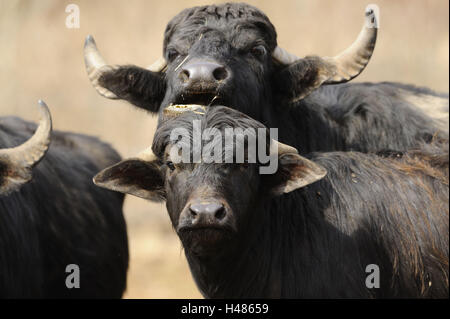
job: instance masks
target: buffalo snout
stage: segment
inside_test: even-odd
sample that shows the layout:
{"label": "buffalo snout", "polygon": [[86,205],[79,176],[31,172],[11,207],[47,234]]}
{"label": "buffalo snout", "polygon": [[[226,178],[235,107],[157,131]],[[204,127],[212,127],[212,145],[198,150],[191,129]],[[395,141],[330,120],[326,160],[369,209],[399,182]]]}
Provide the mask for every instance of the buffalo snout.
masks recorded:
{"label": "buffalo snout", "polygon": [[207,90],[216,90],[219,85],[224,83],[230,76],[229,70],[221,64],[213,60],[193,59],[182,65],[179,75],[179,78],[185,90],[190,91],[197,91],[201,92]]}
{"label": "buffalo snout", "polygon": [[215,199],[211,199],[207,200],[193,200],[188,203],[187,204],[180,215],[178,229],[191,230],[207,228],[220,229],[226,230],[229,229],[233,229],[234,221],[233,215],[230,208],[227,205],[220,201]]}
{"label": "buffalo snout", "polygon": [[203,203],[198,203],[190,204],[189,211],[192,218],[193,224],[198,223],[214,223],[219,222],[225,218],[227,214],[226,210],[223,204],[216,202],[209,202]]}

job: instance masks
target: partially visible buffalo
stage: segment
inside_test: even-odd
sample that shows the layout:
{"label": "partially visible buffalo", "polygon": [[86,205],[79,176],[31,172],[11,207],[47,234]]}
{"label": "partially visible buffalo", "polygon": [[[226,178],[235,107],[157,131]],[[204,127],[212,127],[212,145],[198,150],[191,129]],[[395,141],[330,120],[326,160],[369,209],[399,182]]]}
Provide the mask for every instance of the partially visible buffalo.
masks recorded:
{"label": "partially visible buffalo", "polygon": [[[108,145],[95,138],[83,135],[56,131],[52,133],[50,113],[46,105],[40,102],[42,117],[39,126],[15,117],[0,117],[0,298],[120,298],[125,290],[128,261],[128,249],[126,227],[122,211],[123,195],[99,189],[92,182],[92,178],[100,169],[120,160],[120,156]],[[71,267],[67,273],[65,268],[72,263],[79,267],[80,287],[68,289],[65,279],[74,272]]]}
{"label": "partially visible buffalo", "polygon": [[88,75],[97,91],[107,98],[127,100],[138,107],[161,114],[166,107],[172,104],[228,105],[260,121],[269,127],[279,128],[280,141],[296,147],[303,153],[315,151],[352,150],[371,152],[387,149],[406,150],[437,138],[448,138],[449,103],[447,94],[440,94],[427,89],[395,83],[374,83],[340,84],[351,80],[360,74],[371,58],[375,45],[378,28],[377,7],[369,6],[366,10],[365,20],[361,33],[351,46],[335,57],[324,57],[310,56],[299,58],[287,52],[277,44],[277,35],[274,27],[266,15],[255,7],[240,2],[189,8],[181,12],[168,23],[164,36],[163,59],[145,69],[135,66],[109,66],[100,55],[92,37],[87,38],[85,44],[85,59]]}
{"label": "partially visible buffalo", "polygon": [[[260,161],[251,163],[249,151],[245,163],[227,162],[237,149],[248,148],[257,128],[265,129],[264,125],[233,109],[217,106],[205,112],[186,112],[162,122],[155,135],[152,149],[105,169],[93,179],[99,186],[153,200],[166,200],[168,212],[173,226],[181,240],[193,276],[202,294],[209,298],[258,298],[262,297],[307,298],[392,298],[421,297],[448,298],[449,210],[448,165],[448,143],[434,142],[414,151],[371,154],[352,152],[311,153],[304,157],[299,155],[296,149],[271,140],[268,134],[257,139],[278,161],[278,169],[275,174],[261,176],[259,169],[263,166]],[[195,153],[200,145],[204,154],[220,154],[219,162],[193,161],[191,152],[188,161],[177,162],[174,157],[180,155],[171,148],[178,143],[191,146],[191,151]],[[215,129],[214,137],[195,141],[194,119],[204,131]],[[227,128],[247,130],[246,135],[236,133],[233,139],[227,141]],[[369,275],[378,268],[379,287]],[[172,134],[175,128],[180,135],[174,141]]]}

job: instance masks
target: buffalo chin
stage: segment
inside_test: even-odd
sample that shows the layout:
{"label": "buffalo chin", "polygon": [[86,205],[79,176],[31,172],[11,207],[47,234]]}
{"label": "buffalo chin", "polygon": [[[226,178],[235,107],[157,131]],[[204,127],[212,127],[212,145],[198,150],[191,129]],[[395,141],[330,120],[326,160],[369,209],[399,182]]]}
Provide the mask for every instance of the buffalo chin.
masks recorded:
{"label": "buffalo chin", "polygon": [[232,236],[232,232],[228,229],[220,227],[203,227],[201,228],[183,228],[178,231],[178,236],[179,236],[185,250],[196,255],[201,256],[210,255],[216,253],[218,249],[223,248],[228,243]]}

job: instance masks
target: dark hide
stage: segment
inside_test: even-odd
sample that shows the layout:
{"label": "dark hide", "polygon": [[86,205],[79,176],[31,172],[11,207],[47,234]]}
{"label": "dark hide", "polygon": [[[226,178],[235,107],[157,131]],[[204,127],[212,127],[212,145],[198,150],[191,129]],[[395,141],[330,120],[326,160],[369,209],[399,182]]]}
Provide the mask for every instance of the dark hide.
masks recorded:
{"label": "dark hide", "polygon": [[438,121],[407,101],[402,93],[407,91],[410,96],[433,98],[439,101],[446,101],[447,125],[448,127],[448,95],[436,93],[428,89],[394,83],[387,82],[383,83],[353,83],[321,87],[305,99],[298,102],[298,107],[290,107],[284,113],[279,109],[277,121],[273,126],[279,128],[280,140],[290,145],[296,145],[300,151],[325,151],[334,150],[372,152],[389,149],[403,151],[421,146],[422,144],[431,142],[433,138],[447,140],[449,132],[442,129]]}
{"label": "dark hide", "polygon": [[[135,165],[136,159],[125,161],[105,170],[96,177],[98,183],[122,186],[121,191],[128,192],[127,187],[145,187],[145,192],[154,192],[167,199],[167,208],[174,228],[180,237],[194,278],[202,294],[209,298],[258,298],[262,297],[287,298],[448,298],[448,234],[449,228],[448,143],[433,142],[420,149],[408,152],[381,152],[377,155],[354,152],[311,153],[306,157],[328,170],[326,177],[315,183],[275,198],[271,189],[294,174],[302,174],[302,166],[298,167],[284,157],[279,157],[279,171],[274,175],[260,175],[257,170],[258,164],[191,164],[187,163],[171,164],[167,152],[170,134],[174,128],[192,129],[192,119],[202,120],[202,127],[215,127],[222,131],[227,127],[260,128],[262,124],[236,111],[219,106],[209,110],[205,116],[187,112],[177,118],[166,121],[157,129],[152,149],[158,158],[145,165]],[[191,199],[204,200],[209,198],[219,200],[229,207],[235,226],[235,231],[218,232],[212,229],[187,233],[179,231],[180,216]],[[377,264],[380,270],[380,288],[368,289],[364,283],[368,274],[365,270],[368,264]]]}
{"label": "dark hide", "polygon": [[[266,126],[280,128],[280,141],[298,148],[301,153],[316,151],[352,150],[364,152],[372,152],[387,149],[406,150],[430,141],[433,135],[448,138],[448,95],[437,94],[430,90],[396,83],[362,83],[326,86],[320,88],[304,99],[298,100],[299,96],[314,89],[320,73],[320,61],[313,56],[287,66],[279,66],[270,56],[276,45],[276,32],[268,18],[258,9],[246,4],[233,3],[190,8],[183,11],[172,19],[167,26],[164,39],[164,56],[168,62],[167,71],[157,73],[131,66],[125,66],[116,71],[104,74],[100,79],[101,84],[121,98],[152,112],[161,112],[168,104],[183,104],[226,105],[242,112],[260,121]],[[193,58],[222,64],[230,76],[216,87],[201,86],[187,90],[180,78],[184,68]],[[433,109],[434,99],[444,104],[443,112],[447,115],[442,126],[427,109]],[[412,100],[418,96],[417,105]]]}
{"label": "dark hide", "polygon": [[[7,195],[0,195],[0,298],[120,298],[125,290],[128,261],[128,247],[125,221],[122,212],[123,195],[98,188],[92,182],[92,177],[104,167],[120,160],[120,156],[108,145],[95,138],[83,135],[53,131],[50,148],[44,158],[33,170],[33,180],[16,191]],[[17,118],[6,117],[0,119],[0,148],[13,147],[26,141],[34,132],[36,125]],[[65,280],[68,275],[65,271],[68,264],[77,264],[80,268],[80,289],[66,289]]]}

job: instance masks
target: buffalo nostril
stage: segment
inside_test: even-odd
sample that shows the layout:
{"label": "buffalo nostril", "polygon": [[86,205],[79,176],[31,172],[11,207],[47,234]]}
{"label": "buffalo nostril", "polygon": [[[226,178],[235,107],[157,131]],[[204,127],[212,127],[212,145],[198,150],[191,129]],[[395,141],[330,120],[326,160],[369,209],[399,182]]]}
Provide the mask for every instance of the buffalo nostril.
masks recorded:
{"label": "buffalo nostril", "polygon": [[187,69],[183,69],[180,73],[180,77],[183,82],[187,82],[188,81],[190,77],[190,73]]}
{"label": "buffalo nostril", "polygon": [[196,203],[189,206],[189,212],[192,218],[196,220],[204,220],[202,219],[211,220],[215,220],[219,221],[224,219],[226,215],[226,211],[224,205],[220,203],[212,202],[214,203],[208,202],[210,203]]}
{"label": "buffalo nostril", "polygon": [[225,209],[222,205],[222,207],[218,208],[214,215],[216,219],[221,220],[225,217],[226,211],[225,213]]}
{"label": "buffalo nostril", "polygon": [[218,67],[220,68],[216,68],[213,72],[213,75],[215,79],[219,81],[222,80],[226,79],[228,77],[228,73],[226,69],[223,67]]}

